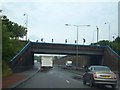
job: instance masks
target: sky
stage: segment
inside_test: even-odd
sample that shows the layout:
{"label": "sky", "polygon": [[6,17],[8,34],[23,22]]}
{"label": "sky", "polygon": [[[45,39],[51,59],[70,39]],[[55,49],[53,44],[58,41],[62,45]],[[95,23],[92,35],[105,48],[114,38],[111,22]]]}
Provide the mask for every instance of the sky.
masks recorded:
{"label": "sky", "polygon": [[[7,16],[10,20],[19,24],[20,25],[25,25],[27,18],[27,14],[28,16],[28,26],[27,24],[28,30],[28,39],[32,41],[36,41],[37,39],[40,43],[42,37],[45,43],[46,42],[51,43],[53,38],[54,39],[54,43],[65,43],[65,39],[67,39],[67,43],[70,44],[74,44],[76,39],[77,39],[77,27],[73,26],[75,25],[90,25],[90,27],[84,26],[80,26],[78,29],[78,42],[79,44],[83,44],[83,37],[86,41],[85,44],[88,45],[92,43],[97,41],[97,30],[96,25],[99,29],[99,41],[102,40],[109,40],[109,23],[110,25],[110,38],[111,42],[113,40],[113,36],[117,37],[118,35],[118,1],[116,0],[88,0],[80,0],[60,0],[43,0],[39,1],[35,0],[28,0],[30,1],[25,0],[24,2],[17,0],[4,0],[0,6],[0,7],[3,11],[2,14]],[[65,24],[69,24],[72,26],[65,26]],[[106,25],[105,22],[110,22]],[[25,17],[24,15],[25,13],[26,15]]]}

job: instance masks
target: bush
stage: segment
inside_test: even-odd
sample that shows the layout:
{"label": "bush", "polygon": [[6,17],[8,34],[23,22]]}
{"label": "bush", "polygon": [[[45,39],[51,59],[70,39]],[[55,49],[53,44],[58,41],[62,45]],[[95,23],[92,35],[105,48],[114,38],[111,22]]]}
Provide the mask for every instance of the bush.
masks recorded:
{"label": "bush", "polygon": [[8,76],[12,74],[12,71],[6,62],[2,62],[2,77],[4,77]]}

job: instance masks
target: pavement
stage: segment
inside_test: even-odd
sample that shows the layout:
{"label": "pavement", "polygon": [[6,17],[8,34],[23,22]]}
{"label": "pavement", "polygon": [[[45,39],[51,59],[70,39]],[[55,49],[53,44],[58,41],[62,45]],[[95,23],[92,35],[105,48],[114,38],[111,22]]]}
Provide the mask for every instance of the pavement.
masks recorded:
{"label": "pavement", "polygon": [[4,78],[2,78],[2,89],[7,88],[14,88],[18,86],[32,77],[38,72],[39,72],[40,67],[39,69],[39,63],[38,63],[36,64],[35,64],[33,68],[29,69],[29,70],[18,73],[14,73],[11,75]]}

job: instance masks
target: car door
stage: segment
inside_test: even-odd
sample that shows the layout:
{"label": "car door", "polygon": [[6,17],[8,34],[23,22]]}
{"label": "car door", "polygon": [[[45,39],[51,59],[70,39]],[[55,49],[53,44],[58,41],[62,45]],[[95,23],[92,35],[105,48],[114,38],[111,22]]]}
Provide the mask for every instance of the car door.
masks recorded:
{"label": "car door", "polygon": [[87,75],[87,82],[89,82],[91,78],[93,70],[93,67],[90,67],[88,72]]}
{"label": "car door", "polygon": [[88,82],[89,80],[90,68],[87,68],[87,69],[84,75],[85,81]]}

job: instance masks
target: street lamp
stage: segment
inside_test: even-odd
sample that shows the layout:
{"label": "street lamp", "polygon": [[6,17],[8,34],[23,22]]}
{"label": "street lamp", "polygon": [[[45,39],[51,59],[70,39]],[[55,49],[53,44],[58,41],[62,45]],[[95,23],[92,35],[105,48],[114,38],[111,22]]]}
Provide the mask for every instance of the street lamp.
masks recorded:
{"label": "street lamp", "polygon": [[26,15],[26,24],[25,22],[26,26],[26,39],[27,41],[27,37],[28,27],[28,14],[24,14],[25,17]]}
{"label": "street lamp", "polygon": [[52,39],[52,44],[54,40],[55,39]]}
{"label": "street lamp", "polygon": [[76,53],[76,68],[78,65],[78,34],[79,32],[78,31],[79,27],[85,26],[89,27],[91,25],[77,25],[65,24],[65,26],[75,26],[77,29],[77,39],[76,43],[77,41]]}
{"label": "street lamp", "polygon": [[110,41],[110,22],[108,22],[104,23],[109,25],[109,43]]}
{"label": "street lamp", "polygon": [[[97,42],[98,44],[99,36],[99,29],[96,25],[97,32]],[[93,33],[93,44],[94,42],[94,33],[96,30],[94,30]]]}
{"label": "street lamp", "polygon": [[86,41],[83,37],[83,46]]}
{"label": "street lamp", "polygon": [[97,31],[97,42],[98,44],[99,33],[99,29],[96,25]]}
{"label": "street lamp", "polygon": [[65,43],[67,43],[67,39],[65,39]]}
{"label": "street lamp", "polygon": [[41,42],[43,42],[43,38],[41,38]]}

